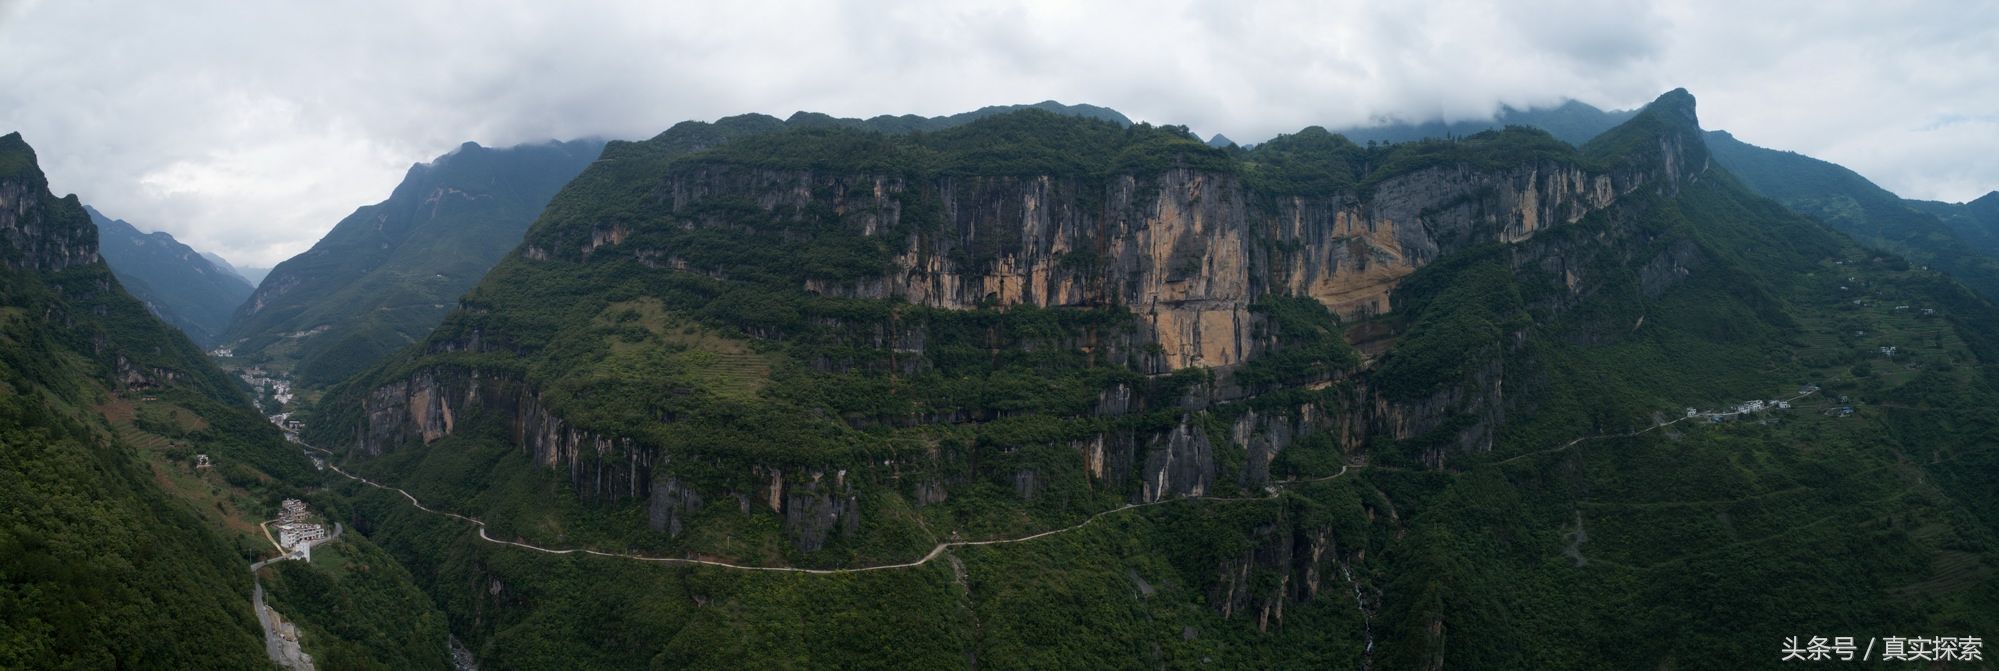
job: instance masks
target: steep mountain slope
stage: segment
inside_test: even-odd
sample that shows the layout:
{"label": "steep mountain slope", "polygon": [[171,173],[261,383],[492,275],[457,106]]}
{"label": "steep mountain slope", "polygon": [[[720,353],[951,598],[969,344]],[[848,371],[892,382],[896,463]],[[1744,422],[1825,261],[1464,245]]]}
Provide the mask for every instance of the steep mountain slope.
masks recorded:
{"label": "steep mountain slope", "polygon": [[1406,142],[1432,138],[1460,137],[1508,126],[1528,126],[1542,129],[1569,144],[1580,146],[1600,134],[1632,118],[1636,110],[1605,111],[1584,103],[1572,100],[1551,108],[1531,108],[1523,110],[1504,106],[1489,120],[1475,120],[1454,122],[1430,121],[1419,123],[1404,123],[1348,128],[1334,131],[1357,143],[1380,142]]}
{"label": "steep mountain slope", "polygon": [[458,296],[475,283],[493,263],[518,243],[520,234],[547,203],[548,198],[597,157],[602,144],[591,140],[491,149],[468,143],[430,163],[414,165],[387,201],[358,209],[306,252],[278,265],[236,312],[225,338],[246,361],[293,374],[305,386],[331,384],[428,333]]}
{"label": "steep mountain slope", "polygon": [[[243,359],[291,374],[308,387],[327,386],[369,366],[396,349],[425,335],[452,303],[520,240],[519,236],[556,191],[600,154],[602,143],[580,141],[491,151],[471,143],[432,163],[414,167],[389,200],[350,215],[311,250],[278,266],[237,313],[227,336]],[[1013,111],[1032,109],[1129,126],[1131,121],[1112,109],[1046,101],[1030,105],[994,106],[946,117],[880,116],[863,120],[800,112],[784,123],[765,116],[771,127],[857,128],[892,133],[934,131]]]}
{"label": "steep mountain slope", "polygon": [[1965,203],[1948,203],[1932,201],[1904,200],[1909,207],[1934,215],[1961,240],[1988,256],[1999,257],[1999,190]]}
{"label": "steep mountain slope", "polygon": [[[0,654],[0,668],[271,668],[251,597],[250,562],[275,557],[269,534],[258,527],[285,497],[304,497],[317,478],[308,461],[186,337],[147,313],[98,258],[97,227],[75,197],[54,198],[20,135],[0,137],[0,410]],[[316,552],[316,563],[284,562],[266,570],[271,600],[304,632],[303,644],[325,668],[448,668],[444,619],[408,576],[367,539],[351,532]]]}
{"label": "steep mountain slope", "polygon": [[[1989,298],[1999,297],[1999,192],[1966,204],[1937,203],[1902,199],[1842,166],[1790,152],[1768,149],[1745,143],[1724,131],[1712,131],[1707,139],[1716,161],[1756,192],[1780,202],[1793,211],[1819,219],[1868,246],[1890,251],[1916,262],[1935,266]],[[1491,122],[1400,124],[1338,131],[1355,142],[1393,142],[1460,136],[1490,128],[1517,125],[1541,128],[1577,146],[1631,117],[1632,112],[1605,112],[1573,100],[1555,109],[1522,111],[1505,108]]]}
{"label": "steep mountain slope", "polygon": [[[683,124],[645,143],[612,143],[427,340],[330,393],[313,420],[313,441],[338,448],[351,468],[482,526],[412,508],[401,494],[348,483],[355,522],[407,563],[486,660],[513,667],[892,665],[935,667],[1172,666],[1378,668],[1739,668],[1774,662],[1782,637],[1808,631],[1983,632],[1995,623],[1999,464],[1991,416],[1999,314],[1947,278],[1863,248],[1754,194],[1711,161],[1690,95],[1676,90],[1580,148],[1523,128],[1369,149],[1313,128],[1241,152],[1217,150],[1175,128],[1112,125],[1026,110],[914,137],[782,124],[763,116]],[[489,539],[655,559],[548,554]],[[872,571],[805,574],[744,570],[788,565]],[[1735,411],[1751,398],[1784,409]]]}
{"label": "steep mountain slope", "polygon": [[[1923,205],[1899,197],[1844,167],[1791,152],[1767,149],[1743,142],[1724,132],[1714,131],[1708,139],[1717,159],[1753,189],[1797,212],[1819,219],[1866,245],[1889,251],[1948,273],[1989,298],[1999,300],[1999,246],[1988,228],[1974,224],[1976,209],[1970,206]],[[1963,212],[1958,228],[1946,224],[1939,215]]]}
{"label": "steep mountain slope", "polygon": [[97,229],[102,257],[123,286],[162,319],[178,328],[197,344],[207,347],[217,344],[233,313],[255,288],[227,265],[214,262],[206,254],[195,251],[164,232],[144,233],[125,221],[111,219],[86,206],[86,211]]}
{"label": "steep mountain slope", "polygon": [[[214,494],[239,482],[260,494],[276,495],[284,489],[272,477],[303,479],[306,465],[252,409],[229,381],[208,365],[198,349],[126,293],[98,257],[98,235],[76,197],[53,198],[31,150],[17,133],[0,138],[0,394],[0,624],[0,668],[265,668],[260,632],[251,610],[249,578],[241,552],[257,547],[237,534],[220,534],[244,500]],[[192,468],[192,452],[210,454],[220,467],[203,472]]]}
{"label": "steep mountain slope", "polygon": [[245,280],[253,290],[261,280],[264,274],[268,274],[268,269],[251,268],[247,269],[237,268],[220,255],[210,252],[200,252],[200,255],[214,265]]}

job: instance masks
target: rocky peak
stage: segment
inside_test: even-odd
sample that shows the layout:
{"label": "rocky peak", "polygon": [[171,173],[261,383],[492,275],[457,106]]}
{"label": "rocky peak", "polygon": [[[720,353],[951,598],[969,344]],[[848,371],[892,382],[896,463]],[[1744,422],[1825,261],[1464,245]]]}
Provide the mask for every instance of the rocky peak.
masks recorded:
{"label": "rocky peak", "polygon": [[1661,95],[1641,110],[1641,114],[1659,114],[1682,123],[1686,128],[1696,130],[1699,126],[1696,110],[1696,98],[1684,88],[1677,88]]}
{"label": "rocky peak", "polygon": [[1656,173],[1665,178],[1659,182],[1662,188],[1673,190],[1683,181],[1697,178],[1709,168],[1710,162],[1704,134],[1699,125],[1695,96],[1681,88],[1663,94],[1640,110],[1632,119],[1594,138],[1583,146],[1585,156],[1616,172]]}
{"label": "rocky peak", "polygon": [[79,200],[73,195],[58,199],[49,192],[46,178],[40,169],[34,152],[18,132],[0,138],[0,262],[9,268],[53,272],[98,261],[96,231]]}
{"label": "rocky peak", "polygon": [[[802,288],[823,296],[894,300],[947,309],[1018,305],[1048,306],[1129,305],[1148,322],[1147,342],[1161,351],[1156,370],[1237,365],[1257,355],[1251,303],[1271,293],[1310,296],[1346,318],[1385,313],[1399,280],[1432,260],[1478,244],[1523,242],[1543,229],[1572,223],[1640,188],[1672,189],[1707,166],[1689,93],[1667,93],[1585,154],[1523,151],[1538,142],[1532,131],[1515,131],[1360,157],[1365,150],[1315,128],[1300,131],[1300,138],[1329,138],[1294,151],[1329,155],[1365,174],[1340,178],[1342,187],[1318,194],[1267,188],[1254,155],[1246,168],[1219,154],[1196,166],[1183,161],[1145,170],[1115,170],[1103,177],[1063,174],[980,174],[966,170],[861,172],[825,167],[830,158],[806,170],[728,158],[691,159],[654,175],[649,200],[688,229],[729,225],[700,215],[726,203],[754,203],[781,226],[807,226],[815,212],[850,213],[851,233],[878,240],[895,255],[878,276],[801,279]],[[575,248],[592,259],[631,255],[643,260],[675,256],[637,232],[595,217],[577,222]],[[544,228],[528,235],[532,259],[570,244]],[[912,203],[937,203],[941,222],[904,222]],[[771,136],[764,143],[809,154],[813,136]],[[1048,122],[1007,131],[1026,133],[1073,131]],[[550,216],[549,227],[567,225]]]}

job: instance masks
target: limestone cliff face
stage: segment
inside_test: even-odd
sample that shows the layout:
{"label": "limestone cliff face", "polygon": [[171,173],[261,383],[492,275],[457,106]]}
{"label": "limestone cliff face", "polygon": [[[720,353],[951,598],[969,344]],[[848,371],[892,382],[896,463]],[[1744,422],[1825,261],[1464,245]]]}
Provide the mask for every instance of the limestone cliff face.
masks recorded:
{"label": "limestone cliff face", "polygon": [[[650,220],[582,222],[567,230],[532,232],[519,257],[524,263],[595,263],[619,257],[730,281],[727,267],[692,268],[655,230],[799,231],[872,237],[890,251],[879,271],[803,280],[803,289],[824,295],[900,301],[942,309],[1019,305],[1050,307],[1122,306],[1140,318],[1135,332],[1107,335],[1105,341],[1050,343],[1155,374],[1193,367],[1228,368],[1254,360],[1272,346],[1250,305],[1271,293],[1308,296],[1349,319],[1395,310],[1395,287],[1419,268],[1467,248],[1501,243],[1515,268],[1566,278],[1572,295],[1548,298],[1555,312],[1582,300],[1603,284],[1598,268],[1640,268],[1645,292],[1663,291],[1700,265],[1699,254],[1683,244],[1606,244],[1606,238],[1637,235],[1630,227],[1607,226],[1586,236],[1546,234],[1590,216],[1619,217],[1615,204],[1650,193],[1670,193],[1706,169],[1698,139],[1667,135],[1638,159],[1595,171],[1590,161],[1531,160],[1508,166],[1448,162],[1369,182],[1365,188],[1311,197],[1260,194],[1239,174],[1181,168],[1097,180],[1049,176],[907,175],[772,169],[722,163],[688,163],[666,170],[640,193]],[[1432,438],[1425,461],[1439,467],[1451,452],[1484,450],[1514,407],[1505,353],[1518,350],[1525,333],[1509,333],[1461,379],[1440,381],[1419,398],[1386,397],[1362,373],[1319,383],[1341,385],[1337,403],[1232,408],[1246,393],[1221,374],[1164,408],[1121,385],[1103,391],[1093,412],[1111,429],[1071,442],[1092,485],[1138,502],[1260,490],[1283,452],[1319,432],[1347,452],[1376,439]],[[983,480],[1010,480],[1016,495],[1032,500],[1055,475],[1021,467],[994,473],[935,468],[947,455],[923,464],[756,465],[736,476],[751,486],[698,485],[672,472],[675,455],[642,441],[581,430],[551,411],[527,382],[439,368],[372,390],[357,441],[369,453],[450,436],[471,412],[497,412],[524,453],[569,477],[586,496],[646,500],[652,528],[673,535],[702,507],[733,498],[745,512],[767,507],[800,549],[814,549],[860,522],[855,482],[894,487],[915,506],[947,501],[956,489]],[[881,325],[843,325],[856,347],[896,353],[888,367],[908,375],[924,364],[925,337],[890,321]],[[988,421],[949,410],[934,415],[856,420],[920,425]],[[800,363],[819,370],[848,371],[856,362],[825,358]],[[432,343],[432,349],[481,348],[476,330],[468,343]],[[1637,255],[1603,263],[1604,253]],[[1115,420],[1145,414],[1145,423]]]}
{"label": "limestone cliff face", "polygon": [[406,444],[428,444],[451,435],[470,413],[489,413],[506,421],[513,440],[537,463],[566,473],[580,494],[597,499],[637,498],[648,494],[657,451],[639,448],[629,438],[616,438],[578,429],[552,413],[532,387],[510,377],[485,375],[476,370],[428,369],[404,380],[371,390],[364,403],[364,419],[356,431],[355,446],[364,454],[377,455]]}
{"label": "limestone cliff face", "polygon": [[0,249],[7,251],[0,259],[8,269],[53,272],[98,262],[97,234],[74,196],[61,199],[50,199],[45,180],[36,175],[0,178]]}
{"label": "limestone cliff face", "polygon": [[[1236,365],[1256,355],[1249,304],[1270,292],[1312,296],[1345,317],[1390,311],[1390,292],[1402,278],[1436,258],[1471,245],[1520,242],[1549,227],[1572,223],[1672,170],[1593,173],[1569,164],[1547,161],[1489,171],[1462,164],[1433,167],[1384,180],[1366,191],[1319,197],[1272,198],[1252,192],[1236,175],[1183,169],[1117,178],[1102,186],[1056,177],[944,177],[918,182],[898,177],[711,166],[666,177],[653,196],[689,226],[731,226],[706,214],[716,202],[752,202],[778,220],[804,220],[817,212],[838,211],[860,235],[887,236],[897,253],[881,276],[858,280],[807,280],[806,289],[828,295],[902,300],[938,308],[967,308],[983,304],[1048,306],[1125,305],[1146,319],[1148,340],[1163,352],[1158,369]],[[580,251],[588,257],[621,252],[660,267],[677,263],[663,250],[620,248],[630,233],[619,224],[594,231]],[[907,202],[937,203],[937,222],[913,214]],[[548,258],[548,250],[528,249],[527,258]]]}
{"label": "limestone cliff face", "polygon": [[[1210,390],[1197,388],[1181,401],[1182,419],[1174,427],[1160,432],[1108,431],[1068,445],[1079,453],[1087,475],[1099,487],[1113,491],[1133,491],[1133,502],[1145,503],[1178,497],[1213,495],[1217,489],[1255,491],[1272,482],[1271,465],[1283,451],[1304,438],[1322,433],[1337,437],[1344,428],[1336,419],[1338,415],[1315,403],[1302,403],[1294,407],[1261,410],[1244,409],[1229,422],[1226,433],[1214,435],[1200,427],[1200,419],[1227,408]],[[1119,385],[1100,394],[1096,416],[1116,417],[1146,410],[1126,386]],[[1233,482],[1223,481],[1216,453],[1218,443],[1245,454],[1244,465]]]}
{"label": "limestone cliff face", "polygon": [[1362,411],[1350,414],[1351,419],[1362,424],[1349,427],[1351,444],[1363,444],[1372,437],[1410,440],[1450,426],[1449,435],[1423,451],[1420,458],[1429,468],[1442,468],[1452,453],[1489,451],[1493,447],[1494,433],[1507,416],[1505,365],[1503,358],[1495,356],[1466,377],[1446,384],[1424,397],[1411,400],[1392,400],[1364,386],[1360,387]]}
{"label": "limestone cliff face", "polygon": [[1270,466],[1279,454],[1298,439],[1330,428],[1325,412],[1318,405],[1302,404],[1291,413],[1245,411],[1230,427],[1230,442],[1245,449],[1246,461],[1240,480],[1247,489],[1270,482]]}
{"label": "limestone cliff face", "polygon": [[1342,548],[1330,528],[1301,526],[1290,519],[1260,526],[1253,531],[1254,546],[1218,562],[1206,599],[1224,618],[1245,617],[1253,620],[1260,632],[1282,626],[1285,604],[1306,602],[1320,597],[1329,584],[1328,576],[1338,579],[1340,563],[1360,558],[1358,548]]}
{"label": "limestone cliff face", "polygon": [[122,354],[114,354],[113,382],[118,388],[128,391],[136,391],[156,389],[172,385],[181,381],[182,377],[180,372],[160,366],[147,366],[134,362]]}
{"label": "limestone cliff face", "polygon": [[[1453,453],[1490,451],[1497,431],[1511,413],[1522,411],[1507,393],[1524,382],[1508,372],[1508,358],[1525,346],[1529,333],[1518,330],[1504,333],[1459,380],[1447,380],[1428,393],[1415,398],[1393,398],[1380,393],[1370,376],[1358,375],[1341,410],[1333,420],[1342,445],[1362,445],[1377,437],[1403,441],[1429,436],[1421,458],[1426,465],[1441,469]],[[1523,241],[1510,248],[1508,258],[1514,273],[1534,272],[1561,279],[1566,292],[1546,295],[1527,308],[1539,314],[1560,314],[1620,282],[1603,274],[1630,272],[1638,295],[1653,299],[1714,263],[1690,238],[1666,236],[1642,226],[1625,225],[1622,213],[1615,213],[1591,237],[1544,238]],[[1600,324],[1597,329],[1574,328],[1582,346],[1619,338],[1643,326],[1641,314],[1637,321]]]}
{"label": "limestone cliff face", "polygon": [[1184,420],[1168,433],[1152,437],[1147,446],[1140,501],[1148,502],[1179,497],[1196,497],[1206,495],[1212,486],[1215,469],[1214,450],[1205,432],[1191,426]]}
{"label": "limestone cliff face", "polygon": [[753,466],[744,477],[763,484],[753,490],[703,492],[678,478],[669,467],[671,454],[627,437],[616,437],[577,428],[550,410],[537,391],[517,378],[484,374],[478,370],[439,367],[420,371],[406,379],[373,389],[367,396],[354,442],[360,452],[373,456],[405,446],[426,445],[452,435],[475,413],[502,419],[510,429],[510,440],[536,463],[564,474],[582,497],[601,501],[644,500],[651,528],[677,536],[684,528],[684,519],[715,499],[737,498],[746,512],[762,506],[783,517],[786,534],[803,551],[818,550],[836,530],[855,531],[861,520],[858,494],[843,469],[814,469],[790,472],[775,467]]}

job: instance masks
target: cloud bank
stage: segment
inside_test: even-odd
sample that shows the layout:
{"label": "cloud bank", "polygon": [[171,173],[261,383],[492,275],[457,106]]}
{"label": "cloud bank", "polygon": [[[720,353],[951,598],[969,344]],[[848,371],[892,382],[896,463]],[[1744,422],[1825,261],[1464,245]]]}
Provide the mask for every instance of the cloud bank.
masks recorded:
{"label": "cloud bank", "polygon": [[754,111],[783,116],[800,109],[846,116],[955,113],[986,105],[1053,100],[1109,106],[1138,119],[1253,141],[1309,125],[1346,126],[1385,120],[1465,119],[1573,98],[1608,108],[1629,108],[1680,85],[1700,96],[1704,126],[1730,130],[1748,141],[1840,162],[1905,196],[1965,201],[1999,186],[1999,95],[1985,75],[1999,71],[1999,5],[1957,4],[1548,1],[1527,3],[1367,2],[950,3],[865,1],[806,3],[425,2],[257,3],[32,2],[0,0],[0,130],[21,130],[38,149],[56,190],[76,192],[99,209],[247,265],[270,265],[304,249],[355,207],[384,199],[407,168],[470,140],[491,146],[588,136],[646,138],[677,122]]}

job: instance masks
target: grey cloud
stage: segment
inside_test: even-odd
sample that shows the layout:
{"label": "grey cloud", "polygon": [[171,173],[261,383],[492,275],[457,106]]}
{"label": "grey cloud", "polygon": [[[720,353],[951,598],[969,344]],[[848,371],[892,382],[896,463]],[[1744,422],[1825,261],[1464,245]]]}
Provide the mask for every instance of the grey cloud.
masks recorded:
{"label": "grey cloud", "polygon": [[0,2],[0,130],[22,130],[40,151],[56,188],[76,192],[105,211],[249,265],[268,265],[303,249],[351,209],[384,198],[406,168],[471,140],[492,146],[582,136],[646,138],[678,121],[739,113],[946,114],[988,105],[1054,99],[1111,106],[1135,118],[1253,141],[1308,125],[1345,126],[1380,119],[1470,118],[1571,97],[1606,107],[1630,107],[1679,85],[1700,95],[1704,121],[1754,142],[1840,161],[1906,195],[1958,200],[1999,186],[1995,125],[1937,121],[1986,118],[1999,110],[1999,96],[1980,80],[1999,66],[1999,10],[1979,3],[1893,7],[1793,3],[1691,2],[1365,2],[954,3],[867,1],[820,3],[462,2],[238,3]]}

